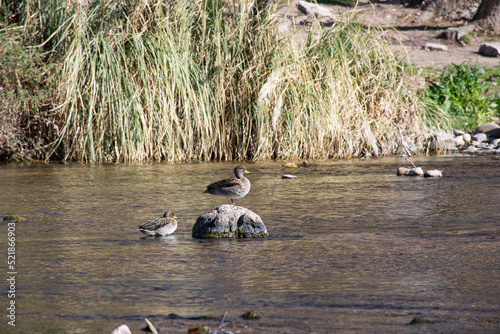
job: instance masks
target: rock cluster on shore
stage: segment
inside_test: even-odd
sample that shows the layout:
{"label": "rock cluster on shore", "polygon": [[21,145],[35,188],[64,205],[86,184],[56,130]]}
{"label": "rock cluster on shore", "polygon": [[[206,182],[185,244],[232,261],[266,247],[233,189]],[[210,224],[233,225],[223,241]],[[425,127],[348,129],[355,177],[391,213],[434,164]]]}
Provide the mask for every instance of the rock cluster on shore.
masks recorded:
{"label": "rock cluster on shore", "polygon": [[487,153],[500,154],[500,129],[499,120],[495,123],[487,123],[479,126],[471,133],[466,131],[458,130],[454,130],[454,139],[455,145],[461,152],[468,153],[484,154]]}

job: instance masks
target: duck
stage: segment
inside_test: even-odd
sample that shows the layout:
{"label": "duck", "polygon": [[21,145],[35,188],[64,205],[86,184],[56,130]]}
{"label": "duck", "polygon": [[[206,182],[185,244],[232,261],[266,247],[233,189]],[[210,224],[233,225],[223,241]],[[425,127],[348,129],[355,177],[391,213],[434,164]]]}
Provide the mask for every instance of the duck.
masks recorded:
{"label": "duck", "polygon": [[236,178],[232,178],[219,181],[209,184],[204,192],[205,193],[224,196],[231,199],[231,204],[234,205],[234,199],[239,199],[245,196],[249,193],[251,187],[251,183],[243,174],[252,174],[246,167],[240,165],[235,168],[234,171]]}
{"label": "duck", "polygon": [[167,210],[163,216],[155,219],[144,224],[139,227],[139,230],[143,233],[149,236],[164,236],[172,234],[177,228],[177,224],[176,217],[172,210]]}

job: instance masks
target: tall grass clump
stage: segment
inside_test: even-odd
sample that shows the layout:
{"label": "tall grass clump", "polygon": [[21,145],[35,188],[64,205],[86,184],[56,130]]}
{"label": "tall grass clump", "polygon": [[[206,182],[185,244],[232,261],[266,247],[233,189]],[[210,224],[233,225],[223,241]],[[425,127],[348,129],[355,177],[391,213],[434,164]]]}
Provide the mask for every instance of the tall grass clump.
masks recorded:
{"label": "tall grass clump", "polygon": [[[380,31],[366,29],[351,21],[336,24],[332,29],[319,31],[319,36],[313,38],[315,31],[311,31],[309,39],[303,49],[287,48],[277,57],[276,66],[283,74],[280,86],[276,91],[283,103],[279,124],[273,134],[273,141],[279,149],[274,151],[278,158],[299,157],[357,157],[367,155],[380,156],[397,152],[403,141],[413,144],[420,142],[426,124],[414,91],[409,89],[404,80],[405,67],[387,47],[383,40],[379,37]],[[269,146],[263,149],[261,155],[272,151]]]}
{"label": "tall grass clump", "polygon": [[53,152],[62,158],[88,161],[166,159],[170,160],[213,159],[242,159],[250,156],[253,120],[252,104],[255,100],[259,83],[271,57],[274,46],[270,19],[264,14],[242,2],[224,10],[220,1],[180,1],[171,3],[145,1],[114,1],[94,3],[85,7],[75,8],[64,41],[58,42],[65,50],[64,66],[61,74],[64,102],[58,111],[62,126]]}
{"label": "tall grass clump", "polygon": [[[59,4],[58,25],[45,32],[43,45],[49,52],[50,57],[61,62],[58,80],[61,103],[51,114],[58,127],[47,157],[86,161],[127,161],[166,160],[170,161],[311,158],[377,156],[396,153],[403,141],[419,145],[426,127],[438,124],[441,118],[424,115],[415,92],[407,87],[404,77],[405,67],[387,47],[378,31],[367,29],[346,18],[327,30],[313,23],[305,40],[297,41],[298,29],[278,34],[279,19],[273,15],[273,4],[265,2],[251,4],[244,1],[223,3],[219,0],[175,1],[148,0],[68,1],[52,0]],[[45,22],[45,16],[32,15],[32,21]]]}

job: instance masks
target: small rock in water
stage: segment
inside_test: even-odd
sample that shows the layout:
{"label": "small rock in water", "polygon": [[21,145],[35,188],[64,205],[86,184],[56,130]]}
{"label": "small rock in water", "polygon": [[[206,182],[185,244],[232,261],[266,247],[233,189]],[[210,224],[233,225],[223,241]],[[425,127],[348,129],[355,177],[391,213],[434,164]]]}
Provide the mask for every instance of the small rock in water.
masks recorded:
{"label": "small rock in water", "polygon": [[297,168],[298,166],[294,163],[286,163],[281,166],[284,167]]}
{"label": "small rock in water", "polygon": [[455,136],[458,136],[463,135],[466,133],[462,130],[454,129],[453,132]]}
{"label": "small rock in water", "polygon": [[111,333],[112,334],[132,334],[131,330],[130,329],[126,324],[122,324],[122,325],[114,329]]}
{"label": "small rock in water", "polygon": [[404,167],[399,167],[397,171],[397,175],[399,176],[404,175],[408,175],[409,171],[410,173],[410,168]]}
{"label": "small rock in water", "polygon": [[204,327],[200,327],[192,328],[188,330],[188,334],[210,334],[214,332],[207,326],[202,326]]}
{"label": "small rock in water", "polygon": [[7,216],[6,216],[2,219],[5,221],[18,222],[25,221],[26,219],[22,217],[14,215],[9,215]]}
{"label": "small rock in water", "polygon": [[416,167],[411,169],[411,175],[414,176],[422,176],[424,173],[422,168],[420,167]]}
{"label": "small rock in water", "polygon": [[420,317],[416,317],[414,318],[410,321],[409,325],[412,325],[421,323],[425,323],[430,322],[430,321],[424,318]]}
{"label": "small rock in water", "polygon": [[438,170],[428,170],[424,172],[424,177],[442,177],[442,171]]}
{"label": "small rock in water", "polygon": [[257,311],[252,310],[244,313],[241,317],[248,320],[254,320],[262,318],[262,315]]}
{"label": "small rock in water", "polygon": [[399,167],[397,171],[397,175],[414,176],[420,176],[424,175],[423,169],[420,167],[411,168],[403,167]]}
{"label": "small rock in water", "polygon": [[281,178],[286,179],[295,179],[298,177],[293,175],[287,174],[285,174],[281,176],[283,177]]}

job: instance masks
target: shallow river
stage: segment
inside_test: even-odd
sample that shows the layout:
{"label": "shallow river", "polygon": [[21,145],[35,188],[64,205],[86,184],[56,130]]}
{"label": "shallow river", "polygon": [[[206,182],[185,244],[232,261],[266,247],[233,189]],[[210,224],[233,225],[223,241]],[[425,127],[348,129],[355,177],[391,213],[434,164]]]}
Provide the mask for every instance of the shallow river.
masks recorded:
{"label": "shallow river", "polygon": [[[500,161],[491,156],[442,156],[415,159],[416,164],[426,169],[442,169],[444,177],[437,179],[396,176],[396,168],[408,164],[403,158],[339,161],[311,161],[308,168],[283,168],[281,162],[245,162],[252,185],[251,193],[236,202],[261,216],[269,232],[268,238],[199,240],[191,238],[191,229],[198,216],[231,200],[202,193],[207,184],[231,176],[236,163],[171,164],[163,163],[137,165],[116,164],[96,165],[70,164],[0,165],[0,217],[11,214],[25,217],[25,221],[16,223],[16,267],[15,298],[7,299],[7,222],[0,221],[1,272],[4,290],[0,299],[2,312],[0,333],[110,333],[118,324],[127,323],[134,333],[141,333],[146,316],[163,333],[187,333],[188,329],[206,325],[218,331],[221,316],[227,311],[224,328],[235,333],[388,333],[459,332],[500,333]],[[177,231],[170,237],[145,237],[136,229],[140,224],[160,216],[170,207],[180,222]],[[8,324],[7,308],[12,299],[16,304],[15,330]],[[263,314],[260,320],[245,320],[239,316],[253,309]],[[282,174],[297,174],[297,180],[281,179]],[[424,323],[409,324],[415,317]]]}

